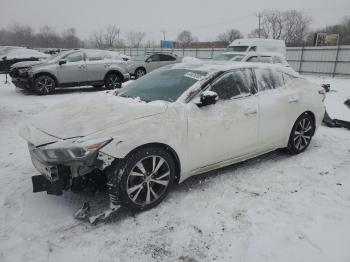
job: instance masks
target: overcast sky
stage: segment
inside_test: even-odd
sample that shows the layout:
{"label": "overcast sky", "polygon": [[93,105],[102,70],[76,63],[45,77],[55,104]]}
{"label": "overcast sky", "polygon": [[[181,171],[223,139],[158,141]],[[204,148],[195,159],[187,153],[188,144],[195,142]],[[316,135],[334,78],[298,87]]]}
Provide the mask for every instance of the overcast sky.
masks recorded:
{"label": "overcast sky", "polygon": [[240,29],[246,36],[252,29],[257,27],[258,20],[255,14],[266,9],[278,9],[282,10],[293,9],[300,10],[313,17],[312,27],[317,28],[336,23],[344,16],[350,14],[350,1],[338,0],[255,0],[236,1],[232,0],[171,0],[137,0],[131,1],[110,0],[0,0],[0,28],[8,26],[12,21],[30,25],[36,29],[44,25],[54,26],[59,32],[70,27],[75,27],[81,39],[87,38],[91,32],[110,24],[117,24],[121,30],[121,36],[124,37],[129,30],[145,31],[148,39],[159,41],[162,37],[161,30],[167,30],[166,39],[174,39],[180,31],[185,29],[189,30],[202,41],[214,40],[219,33],[231,28]]}

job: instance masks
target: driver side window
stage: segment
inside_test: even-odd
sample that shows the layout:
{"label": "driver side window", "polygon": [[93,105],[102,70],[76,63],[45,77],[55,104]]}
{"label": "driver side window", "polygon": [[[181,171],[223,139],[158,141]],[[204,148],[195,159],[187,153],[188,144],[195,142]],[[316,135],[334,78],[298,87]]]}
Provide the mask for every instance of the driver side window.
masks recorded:
{"label": "driver side window", "polygon": [[83,60],[83,53],[81,52],[75,52],[77,53],[68,54],[70,55],[66,56],[66,58],[65,58],[67,62],[78,62]]}
{"label": "driver side window", "polygon": [[242,69],[244,70],[239,70],[227,73],[212,85],[211,90],[217,93],[220,100],[227,100],[235,97],[239,95],[250,94],[251,90],[254,88],[254,84],[251,71],[248,69]]}

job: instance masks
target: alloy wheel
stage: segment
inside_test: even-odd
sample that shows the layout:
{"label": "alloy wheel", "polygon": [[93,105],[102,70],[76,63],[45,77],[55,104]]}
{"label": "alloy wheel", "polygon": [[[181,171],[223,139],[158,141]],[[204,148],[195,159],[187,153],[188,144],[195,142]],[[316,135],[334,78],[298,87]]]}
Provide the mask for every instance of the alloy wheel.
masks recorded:
{"label": "alloy wheel", "polygon": [[37,91],[41,94],[48,94],[53,90],[54,86],[54,84],[53,80],[47,77],[43,77],[37,81],[36,86]]}
{"label": "alloy wheel", "polygon": [[109,89],[113,89],[120,88],[121,86],[121,81],[118,75],[113,74],[109,76],[107,81],[107,85]]}
{"label": "alloy wheel", "polygon": [[295,148],[300,151],[301,151],[308,146],[311,140],[313,130],[311,121],[307,118],[302,118],[297,125],[295,129],[293,140]]}
{"label": "alloy wheel", "polygon": [[161,197],[166,191],[170,181],[170,170],[169,165],[165,159],[160,156],[152,155],[144,158],[137,162],[135,166],[131,170],[128,177],[127,182],[127,194],[129,198],[134,204],[138,205],[143,206],[151,204]]}

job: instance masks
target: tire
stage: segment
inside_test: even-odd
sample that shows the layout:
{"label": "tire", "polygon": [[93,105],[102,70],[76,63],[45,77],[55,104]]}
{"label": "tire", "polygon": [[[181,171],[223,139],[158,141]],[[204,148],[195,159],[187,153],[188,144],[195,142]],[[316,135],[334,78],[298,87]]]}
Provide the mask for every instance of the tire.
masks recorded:
{"label": "tire", "polygon": [[315,128],[315,124],[313,119],[310,115],[310,114],[305,113],[298,117],[298,118],[293,126],[289,139],[287,149],[290,154],[298,154],[303,152],[307,149],[310,144],[312,137],[314,134]]}
{"label": "tire", "polygon": [[122,78],[118,75],[120,74],[114,73],[110,73],[106,76],[105,81],[105,85],[106,89],[112,90],[117,88],[121,88],[122,82]]}
{"label": "tire", "polygon": [[137,79],[145,75],[146,73],[145,69],[141,68],[137,68],[135,71],[135,78]]}
{"label": "tire", "polygon": [[110,174],[114,177],[107,179],[110,181],[115,181],[114,189],[118,191],[114,193],[120,197],[121,205],[135,212],[143,211],[154,207],[160,203],[168,194],[174,182],[175,176],[175,163],[173,158],[167,151],[157,147],[147,147],[139,150],[124,159]]}
{"label": "tire", "polygon": [[42,95],[46,95],[51,94],[55,91],[56,85],[56,84],[55,80],[51,77],[47,75],[42,75],[34,79],[34,90],[37,94]]}

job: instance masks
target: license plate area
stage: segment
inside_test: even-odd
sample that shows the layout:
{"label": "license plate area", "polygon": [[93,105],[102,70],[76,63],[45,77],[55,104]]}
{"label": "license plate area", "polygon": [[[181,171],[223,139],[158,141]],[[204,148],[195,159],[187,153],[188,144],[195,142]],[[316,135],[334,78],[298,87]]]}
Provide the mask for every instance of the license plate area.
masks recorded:
{"label": "license plate area", "polygon": [[32,155],[31,157],[32,161],[33,164],[36,169],[49,180],[52,182],[57,181],[59,178],[58,174],[58,170],[57,166],[50,165],[46,165],[41,162],[38,160]]}

